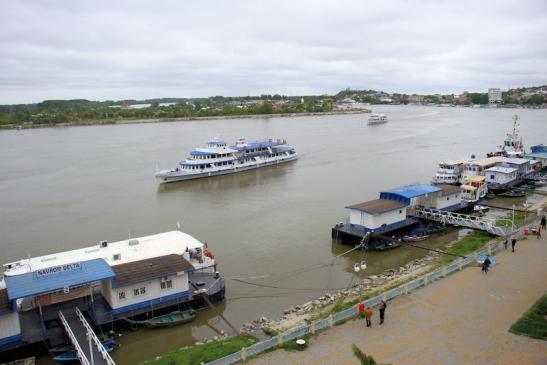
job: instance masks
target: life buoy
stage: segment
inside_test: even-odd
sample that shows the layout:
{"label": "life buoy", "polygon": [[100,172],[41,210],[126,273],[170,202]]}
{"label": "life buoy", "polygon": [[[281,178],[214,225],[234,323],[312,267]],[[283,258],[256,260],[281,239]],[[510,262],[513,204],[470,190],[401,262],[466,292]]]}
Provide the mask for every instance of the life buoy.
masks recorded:
{"label": "life buoy", "polygon": [[205,256],[210,258],[213,259],[214,259],[214,255],[213,254],[209,249],[205,249],[205,253],[204,251]]}

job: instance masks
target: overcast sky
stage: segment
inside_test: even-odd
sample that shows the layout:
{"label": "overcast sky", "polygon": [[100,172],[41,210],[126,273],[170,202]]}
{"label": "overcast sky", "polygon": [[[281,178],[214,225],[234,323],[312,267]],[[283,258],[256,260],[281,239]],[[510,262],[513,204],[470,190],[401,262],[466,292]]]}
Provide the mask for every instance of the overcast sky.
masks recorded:
{"label": "overcast sky", "polygon": [[489,87],[503,88],[547,84],[547,1],[317,1],[113,1],[45,1],[1,0],[0,5],[0,104],[33,102],[49,99],[85,98],[95,100],[132,98],[231,96],[281,93],[290,95],[334,93],[344,88],[371,89],[410,93],[459,93],[463,91],[485,91]]}

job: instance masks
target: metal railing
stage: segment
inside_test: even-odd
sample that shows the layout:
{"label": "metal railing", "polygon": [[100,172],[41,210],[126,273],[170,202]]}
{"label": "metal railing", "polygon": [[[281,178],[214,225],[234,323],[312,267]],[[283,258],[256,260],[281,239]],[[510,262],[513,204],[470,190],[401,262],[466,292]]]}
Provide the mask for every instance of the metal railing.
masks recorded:
{"label": "metal railing", "polygon": [[[267,340],[259,342],[230,355],[211,361],[204,365],[227,365],[235,363],[239,361],[243,361],[264,351],[275,348],[281,345],[285,342],[290,341],[309,334],[314,334],[319,330],[331,327],[341,322],[355,317],[359,313],[358,309],[359,303],[345,310],[334,314],[326,318],[319,319],[308,324],[287,331]],[[461,270],[472,263],[476,262],[479,256],[495,254],[503,249],[503,245],[501,241],[495,241],[487,244],[483,249],[473,252],[464,258],[460,258],[448,264],[406,283],[363,301],[366,307],[373,307],[379,304],[383,300],[389,300],[401,295],[405,295],[415,290],[432,282],[443,278],[453,273]],[[523,229],[520,229],[513,233],[517,239],[523,236]]]}
{"label": "metal railing", "polygon": [[103,345],[98,338],[81,312],[77,306],[75,311],[78,318],[86,330],[86,333],[89,339],[90,336],[102,357],[108,365],[115,365],[115,363],[112,359],[110,355],[106,350]]}
{"label": "metal railing", "polygon": [[82,365],[90,365],[89,361],[85,355],[72,330],[68,324],[68,323],[62,311],[59,311],[59,317],[64,328],[69,337],[70,340],[74,346],[77,356],[80,361]]}
{"label": "metal railing", "polygon": [[409,213],[418,218],[436,221],[444,224],[448,224],[458,226],[462,226],[474,229],[482,230],[497,236],[504,236],[510,233],[508,227],[496,226],[496,220],[458,213],[451,212],[433,209],[414,207]]}

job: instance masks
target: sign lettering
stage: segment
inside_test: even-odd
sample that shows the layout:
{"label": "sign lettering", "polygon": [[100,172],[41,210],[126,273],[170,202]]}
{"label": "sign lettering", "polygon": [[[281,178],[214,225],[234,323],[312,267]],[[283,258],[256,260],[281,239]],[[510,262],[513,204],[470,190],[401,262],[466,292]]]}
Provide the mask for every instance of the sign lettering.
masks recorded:
{"label": "sign lettering", "polygon": [[40,278],[54,274],[70,271],[79,270],[81,269],[81,263],[79,262],[74,262],[76,263],[71,263],[52,267],[36,270],[35,273],[37,278]]}

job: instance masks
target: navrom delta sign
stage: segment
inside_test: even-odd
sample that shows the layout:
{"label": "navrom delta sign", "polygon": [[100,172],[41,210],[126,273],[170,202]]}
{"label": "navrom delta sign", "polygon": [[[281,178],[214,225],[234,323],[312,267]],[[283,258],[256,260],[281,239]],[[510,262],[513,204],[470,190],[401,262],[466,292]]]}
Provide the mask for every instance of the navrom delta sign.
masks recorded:
{"label": "navrom delta sign", "polygon": [[81,270],[81,263],[79,262],[74,262],[76,263],[71,263],[52,267],[41,269],[36,270],[35,273],[37,278],[40,278],[48,276],[54,274],[71,271],[80,270]]}

